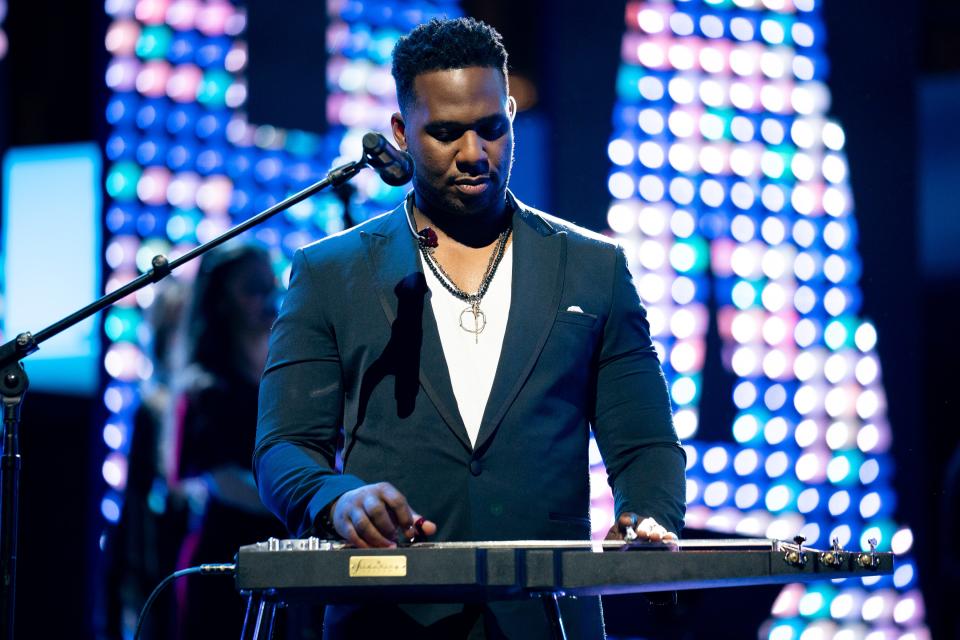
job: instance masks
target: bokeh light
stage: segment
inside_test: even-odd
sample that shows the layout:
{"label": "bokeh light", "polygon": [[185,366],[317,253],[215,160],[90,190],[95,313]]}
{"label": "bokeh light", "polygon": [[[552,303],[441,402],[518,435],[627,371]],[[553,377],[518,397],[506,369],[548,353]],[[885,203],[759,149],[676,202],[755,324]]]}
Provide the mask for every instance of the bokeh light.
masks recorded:
{"label": "bokeh light", "polygon": [[[103,81],[110,91],[104,116],[109,127],[105,149],[108,163],[104,187],[110,199],[105,216],[106,291],[113,290],[149,269],[152,257],[160,253],[172,258],[322,178],[331,167],[356,159],[360,152],[360,137],[369,130],[384,130],[397,106],[388,57],[397,38],[415,24],[438,15],[456,16],[462,13],[455,1],[394,3],[403,6],[388,12],[377,2],[330,3],[328,9],[328,134],[320,135],[250,122],[245,114],[247,49],[245,3],[224,1],[107,0],[104,6],[109,18],[104,44],[109,56]],[[143,315],[156,296],[152,286],[120,302],[104,316],[106,384],[102,398],[107,411],[102,435],[109,452],[102,466],[105,493],[100,511],[108,522],[118,521],[127,474],[127,457],[140,386],[149,382],[153,373],[147,350],[150,337]],[[283,283],[288,280],[291,256],[298,247],[396,206],[406,189],[385,186],[374,173],[356,178],[348,219],[342,201],[331,192],[318,195],[249,234],[267,246]],[[175,278],[190,278],[198,265],[194,263],[173,274]],[[6,36],[0,28],[0,60],[6,52]],[[611,145],[611,159],[618,159],[623,145]],[[0,0],[0,25],[5,17],[7,0]]]}
{"label": "bokeh light", "polygon": [[[897,626],[896,638],[923,628],[922,598],[917,591],[910,528],[893,524],[896,502],[891,485],[890,435],[875,326],[860,316],[860,263],[843,128],[830,117],[824,28],[820,3],[809,0],[629,1],[615,108],[634,117],[617,118],[610,145],[610,227],[618,241],[642,249],[629,258],[674,401],[676,427],[688,454],[688,526],[789,539],[801,531],[810,544],[828,545],[833,536],[854,549],[877,537],[881,549],[896,549],[902,568],[894,579],[869,579],[854,590],[831,585],[787,586],[774,606],[769,638],[861,638],[875,630]],[[713,424],[714,407],[702,407],[704,362],[718,356],[731,376],[734,417],[730,425]],[[706,354],[711,313],[721,342],[717,356]],[[730,429],[724,442],[698,440],[698,434],[717,432]],[[834,621],[869,623],[858,628],[837,626]]]}

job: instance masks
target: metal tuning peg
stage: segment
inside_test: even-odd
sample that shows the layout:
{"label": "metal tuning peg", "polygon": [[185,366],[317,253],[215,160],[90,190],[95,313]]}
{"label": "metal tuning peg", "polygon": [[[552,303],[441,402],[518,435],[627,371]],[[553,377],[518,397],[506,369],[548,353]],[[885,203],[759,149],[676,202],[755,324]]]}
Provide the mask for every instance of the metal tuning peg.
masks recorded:
{"label": "metal tuning peg", "polygon": [[839,569],[844,565],[847,555],[843,550],[838,538],[834,537],[832,541],[831,549],[821,553],[819,557],[821,564],[830,568]]}
{"label": "metal tuning peg", "polygon": [[789,565],[801,568],[805,566],[807,562],[807,555],[804,551],[802,546],[805,541],[805,537],[798,535],[793,538],[796,548],[788,548],[784,556],[784,561]]}
{"label": "metal tuning peg", "polygon": [[862,552],[857,555],[857,563],[862,567],[866,569],[875,570],[879,567],[880,561],[876,551],[877,541],[875,538],[871,538],[867,541],[870,547],[870,552]]}

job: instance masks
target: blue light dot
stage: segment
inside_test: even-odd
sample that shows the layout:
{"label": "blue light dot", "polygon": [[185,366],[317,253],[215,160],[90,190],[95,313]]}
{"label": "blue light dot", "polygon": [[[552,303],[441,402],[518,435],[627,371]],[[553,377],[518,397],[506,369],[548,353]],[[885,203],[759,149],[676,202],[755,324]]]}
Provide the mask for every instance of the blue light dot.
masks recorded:
{"label": "blue light dot", "polygon": [[112,523],[116,523],[119,519],[120,515],[120,506],[114,498],[110,497],[105,497],[101,503],[101,512],[105,519]]}
{"label": "blue light dot", "polygon": [[104,428],[103,435],[104,442],[112,449],[119,449],[123,443],[123,431],[120,426],[114,423],[107,423]]}
{"label": "blue light dot", "polygon": [[914,579],[915,571],[913,565],[909,563],[905,563],[895,569],[893,580],[895,586],[900,589],[903,589],[911,585]]}
{"label": "blue light dot", "polygon": [[759,435],[760,428],[759,422],[755,416],[751,414],[744,414],[735,420],[733,427],[733,434],[737,442],[744,443],[754,440]]}
{"label": "blue light dot", "polygon": [[753,405],[757,398],[757,390],[755,385],[751,382],[747,381],[743,381],[736,386],[733,393],[734,404],[741,409],[746,409]]}
{"label": "blue light dot", "polygon": [[802,513],[808,513],[816,509],[819,504],[820,498],[819,491],[815,488],[811,487],[806,489],[799,494],[797,501],[798,510]]}

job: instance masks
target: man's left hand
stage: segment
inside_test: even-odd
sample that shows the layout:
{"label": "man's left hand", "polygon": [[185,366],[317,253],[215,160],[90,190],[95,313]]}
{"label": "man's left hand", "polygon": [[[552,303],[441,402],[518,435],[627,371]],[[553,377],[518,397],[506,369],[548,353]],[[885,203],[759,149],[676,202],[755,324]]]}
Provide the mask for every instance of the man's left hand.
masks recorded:
{"label": "man's left hand", "polygon": [[677,534],[669,531],[652,518],[643,518],[636,513],[626,512],[619,516],[615,525],[611,527],[605,539],[610,540],[623,540],[629,538],[627,532],[630,528],[636,533],[635,541],[661,542],[676,542],[678,538]]}

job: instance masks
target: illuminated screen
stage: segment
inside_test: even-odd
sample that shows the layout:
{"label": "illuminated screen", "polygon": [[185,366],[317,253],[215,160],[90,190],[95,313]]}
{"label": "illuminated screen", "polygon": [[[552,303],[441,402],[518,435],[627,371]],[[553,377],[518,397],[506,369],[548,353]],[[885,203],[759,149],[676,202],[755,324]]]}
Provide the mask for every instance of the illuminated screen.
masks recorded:
{"label": "illuminated screen", "polygon": [[[23,331],[37,332],[95,300],[100,292],[101,234],[101,154],[98,145],[84,144],[11,149],[6,155],[3,164],[3,240],[4,312],[0,318],[4,339],[8,340]],[[100,340],[97,317],[87,319],[41,345],[39,350],[23,361],[33,390],[74,394],[90,394],[99,388]]]}

